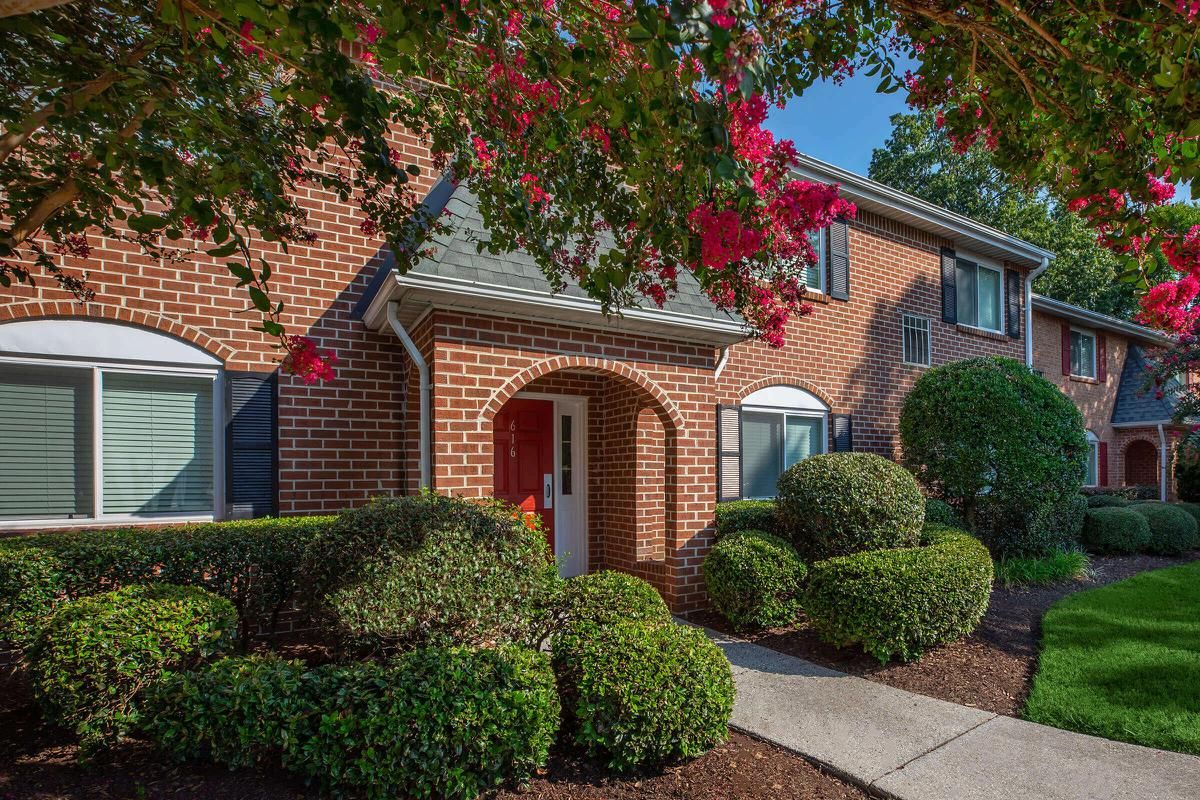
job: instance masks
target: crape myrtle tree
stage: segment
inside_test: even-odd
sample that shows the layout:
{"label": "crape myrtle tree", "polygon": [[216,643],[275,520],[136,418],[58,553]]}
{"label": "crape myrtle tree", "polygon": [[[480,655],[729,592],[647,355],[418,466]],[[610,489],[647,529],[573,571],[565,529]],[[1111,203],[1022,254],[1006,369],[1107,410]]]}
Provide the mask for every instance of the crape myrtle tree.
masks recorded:
{"label": "crape myrtle tree", "polygon": [[[271,264],[257,256],[256,239],[285,245],[314,239],[294,192],[307,183],[323,187],[360,206],[363,233],[384,236],[404,270],[439,224],[423,217],[412,179],[419,171],[389,146],[389,132],[404,127],[427,142],[437,167],[478,195],[494,249],[526,248],[557,288],[572,280],[613,313],[645,298],[662,303],[688,271],[717,306],[741,312],[759,337],[778,346],[788,318],[808,312],[800,277],[815,257],[806,235],[854,212],[833,187],[797,180],[788,171],[796,150],[762,128],[769,106],[786,103],[817,80],[863,72],[880,77],[880,91],[906,90],[913,106],[939,110],[939,122],[961,147],[982,140],[999,168],[1047,190],[1085,216],[1135,277],[1153,268],[1145,253],[1161,245],[1183,277],[1170,297],[1160,293],[1147,313],[1188,316],[1200,278],[1200,228],[1166,242],[1146,214],[1178,181],[1196,178],[1200,111],[1197,1],[1107,4],[842,0],[459,0],[362,0],[165,0],[159,3],[25,0],[34,10],[0,19],[0,182],[0,283],[51,278],[84,301],[90,295],[86,277],[63,268],[62,255],[87,256],[90,236],[130,239],[152,256],[183,259],[196,248],[225,261],[284,353],[285,366],[312,382],[332,375],[328,360],[307,338],[288,334],[286,310],[270,294]],[[916,70],[898,75],[896,54],[916,60]]]}

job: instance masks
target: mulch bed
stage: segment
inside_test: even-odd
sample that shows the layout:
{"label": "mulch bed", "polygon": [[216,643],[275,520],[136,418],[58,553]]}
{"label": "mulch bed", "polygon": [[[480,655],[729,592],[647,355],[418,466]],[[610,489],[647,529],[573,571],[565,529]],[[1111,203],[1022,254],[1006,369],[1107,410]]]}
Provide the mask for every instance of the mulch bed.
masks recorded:
{"label": "mulch bed", "polygon": [[[77,749],[69,733],[53,730],[42,723],[26,683],[6,670],[0,677],[0,800],[313,800],[321,795],[282,771],[227,770],[223,767],[199,764],[176,765],[163,762],[148,744],[132,739],[85,767],[76,762]],[[800,757],[735,731],[727,743],[698,759],[648,775],[619,778],[562,750],[554,752],[546,770],[525,788],[498,794],[504,800],[633,800],[680,800],[695,798],[761,798],[767,800],[866,800],[867,794],[818,770]],[[320,662],[324,649],[299,641],[281,645],[285,655]]]}
{"label": "mulch bed", "polygon": [[[1066,595],[1118,581],[1144,571],[1200,560],[1200,551],[1188,556],[1179,559],[1144,555],[1093,557],[1090,578],[1042,587],[995,588],[992,593],[989,609],[978,629],[968,638],[934,649],[915,662],[880,665],[877,660],[854,648],[839,649],[823,642],[802,622],[794,627],[736,634],[766,647],[897,688],[1004,715],[1017,716],[1024,704],[1036,666],[1041,618],[1052,605]],[[707,612],[691,616],[691,621],[731,633],[726,622],[715,613]]]}

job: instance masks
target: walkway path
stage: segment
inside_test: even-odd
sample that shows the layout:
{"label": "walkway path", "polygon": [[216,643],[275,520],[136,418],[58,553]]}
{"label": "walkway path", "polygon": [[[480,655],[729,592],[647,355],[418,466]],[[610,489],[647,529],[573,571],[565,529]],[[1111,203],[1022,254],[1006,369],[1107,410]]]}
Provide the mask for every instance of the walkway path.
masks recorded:
{"label": "walkway path", "polygon": [[918,695],[838,672],[709,630],[709,635],[722,647],[733,666],[738,693],[731,725],[794,751],[879,794],[905,800],[1184,800],[1200,798],[1200,758],[1106,740],[1051,728]]}

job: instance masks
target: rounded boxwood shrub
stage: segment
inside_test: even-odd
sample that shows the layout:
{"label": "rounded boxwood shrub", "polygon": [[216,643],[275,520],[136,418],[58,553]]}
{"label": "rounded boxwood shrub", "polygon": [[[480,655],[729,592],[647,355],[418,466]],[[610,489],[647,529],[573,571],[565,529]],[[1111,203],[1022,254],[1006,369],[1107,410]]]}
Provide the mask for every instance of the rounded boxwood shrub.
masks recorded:
{"label": "rounded boxwood shrub", "polygon": [[1200,546],[1200,529],[1195,518],[1185,510],[1166,503],[1152,502],[1134,504],[1129,508],[1145,517],[1149,525],[1150,538],[1143,549],[1148,553],[1171,556],[1179,555]]}
{"label": "rounded boxwood shrub", "polygon": [[759,530],[778,535],[783,533],[775,501],[769,500],[738,500],[718,503],[715,510],[716,530],[716,537],[719,538],[735,532],[749,530]]}
{"label": "rounded boxwood shrub", "polygon": [[164,671],[190,668],[231,648],[238,617],[231,603],[200,588],[158,584],[150,586],[133,586],[64,604],[53,614],[26,653],[34,693],[49,720],[77,731],[86,752],[118,740],[139,720],[141,694],[162,678]]}
{"label": "rounded boxwood shrub", "polygon": [[479,502],[425,493],[417,496],[379,499],[340,515],[335,522],[311,541],[306,558],[309,593],[318,613],[332,631],[360,649],[392,651],[424,645],[472,644],[499,641],[532,642],[539,610],[547,607],[560,582],[544,533],[535,525],[527,524],[514,508],[492,501]]}
{"label": "rounded boxwood shrub", "polygon": [[1125,507],[1129,505],[1131,501],[1121,496],[1110,494],[1095,494],[1087,497],[1086,501],[1088,508],[1121,507]]}
{"label": "rounded boxwood shrub", "polygon": [[925,524],[943,525],[961,527],[962,521],[956,511],[946,502],[937,498],[927,498],[925,504]]}
{"label": "rounded boxwood shrub", "polygon": [[564,580],[556,601],[556,630],[569,631],[577,634],[624,622],[670,623],[671,619],[670,611],[658,591],[646,581],[631,575],[612,570],[604,570]]}
{"label": "rounded boxwood shrub", "polygon": [[879,456],[865,453],[839,453],[814,456],[799,462],[786,470],[779,480],[777,501],[781,520],[801,558],[812,560],[876,549],[908,546],[917,544],[924,518],[925,501],[913,476],[900,466]]}
{"label": "rounded boxwood shrub", "polygon": [[900,431],[904,461],[929,493],[950,503],[995,555],[1033,555],[1071,547],[1070,535],[1055,537],[1040,521],[1069,512],[1083,484],[1087,442],[1080,410],[1053,384],[1013,359],[990,357],[959,361],[929,369],[916,381],[901,410]]}
{"label": "rounded boxwood shrub", "polygon": [[799,592],[807,570],[793,547],[783,539],[761,531],[742,531],[725,536],[713,546],[703,562],[703,572],[708,595],[715,610],[727,619],[737,629],[786,625],[794,622],[800,609]]}
{"label": "rounded boxwood shrub", "polygon": [[866,652],[885,662],[894,656],[911,661],[932,647],[952,641],[972,632],[987,610],[993,579],[993,563],[984,545],[963,531],[943,526],[928,526],[923,534],[923,546],[865,552],[812,563],[802,603],[809,620],[822,639],[839,647],[860,644]]}
{"label": "rounded boxwood shrub", "polygon": [[563,705],[564,723],[576,743],[592,758],[615,770],[626,771],[702,754],[726,739],[735,695],[731,667],[720,648],[710,641],[701,629],[671,624],[642,623],[621,624],[599,629],[590,637],[560,637],[554,640],[553,658]]}
{"label": "rounded boxwood shrub", "polygon": [[1184,502],[1178,502],[1175,505],[1189,514],[1200,523],[1200,503]]}
{"label": "rounded boxwood shrub", "polygon": [[351,796],[377,800],[396,798],[473,798],[504,785],[528,780],[546,762],[559,725],[560,711],[554,676],[547,654],[512,644],[495,648],[429,647],[407,652],[386,665],[370,663],[323,666],[312,673],[307,691],[317,699],[317,713],[309,716],[309,728],[284,742],[284,763],[335,797]]}
{"label": "rounded boxwood shrub", "polygon": [[1090,508],[1086,514],[1081,536],[1082,543],[1090,552],[1102,554],[1127,554],[1139,552],[1147,546],[1151,538],[1150,526],[1146,517],[1139,513],[1132,507]]}

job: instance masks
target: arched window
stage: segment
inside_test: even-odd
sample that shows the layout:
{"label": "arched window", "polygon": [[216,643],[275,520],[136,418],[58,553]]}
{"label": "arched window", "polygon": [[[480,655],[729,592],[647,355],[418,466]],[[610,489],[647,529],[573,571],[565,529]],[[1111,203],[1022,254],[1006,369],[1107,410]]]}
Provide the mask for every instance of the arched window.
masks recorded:
{"label": "arched window", "polygon": [[1086,432],[1088,445],[1084,485],[1088,487],[1094,487],[1099,485],[1099,455],[1100,443],[1098,437],[1090,430]]}
{"label": "arched window", "polygon": [[0,418],[0,527],[143,520],[208,519],[219,513],[223,459],[222,444],[221,361],[198,347],[171,336],[140,327],[96,320],[44,319],[0,323]]}
{"label": "arched window", "polygon": [[778,479],[784,470],[807,457],[826,452],[829,409],[818,397],[798,387],[778,385],[758,390],[745,398],[741,405],[741,456],[742,496],[748,498],[766,498],[775,496]]}

